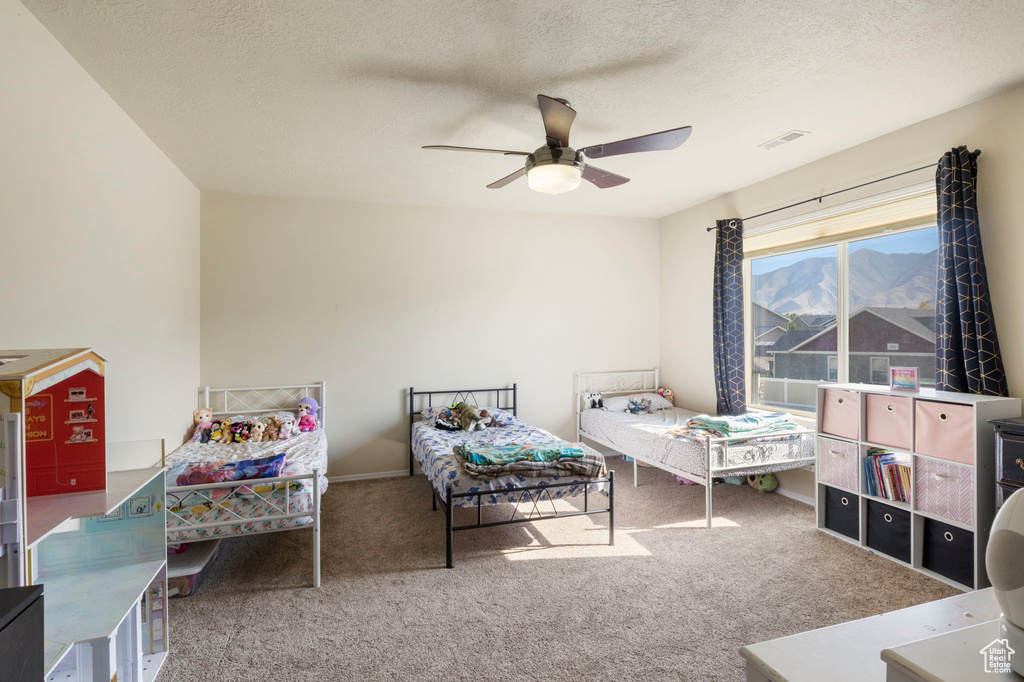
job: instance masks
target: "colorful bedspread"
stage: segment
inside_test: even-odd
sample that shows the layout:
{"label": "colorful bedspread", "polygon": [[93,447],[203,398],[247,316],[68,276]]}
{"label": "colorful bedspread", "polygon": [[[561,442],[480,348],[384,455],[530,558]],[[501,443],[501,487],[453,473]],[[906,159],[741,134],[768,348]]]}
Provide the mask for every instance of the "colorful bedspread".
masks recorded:
{"label": "colorful bedspread", "polygon": [[489,445],[464,444],[454,448],[454,452],[462,463],[463,470],[476,479],[486,479],[512,475],[520,475],[531,478],[552,477],[574,475],[592,478],[603,478],[607,473],[603,456],[595,451],[586,449],[580,444],[560,442],[526,445],[515,443],[504,445]]}
{"label": "colorful bedspread", "polygon": [[[475,445],[540,444],[565,443],[552,434],[513,417],[507,426],[471,432],[440,430],[430,421],[417,421],[412,428],[413,453],[433,487],[444,498],[448,486],[455,493],[482,493],[482,504],[515,503],[521,499],[528,501],[531,493],[516,492],[513,487],[521,485],[548,485],[552,483],[580,482],[579,485],[556,488],[550,493],[553,498],[570,498],[584,493],[583,483],[589,476],[572,475],[532,478],[520,473],[482,480],[474,478],[466,471],[454,453],[454,448],[470,442]],[[453,507],[471,507],[477,504],[477,497],[453,498]],[[586,452],[600,455],[586,446],[582,446]],[[597,485],[590,485],[590,492],[597,491]]]}
{"label": "colorful bedspread", "polygon": [[[312,516],[262,522],[261,517],[283,513],[287,497],[284,483],[262,484],[257,479],[251,482],[252,490],[216,496],[213,501],[185,493],[167,493],[167,542],[175,543],[264,532],[312,524]],[[327,490],[327,438],[322,428],[282,441],[226,444],[187,442],[167,456],[168,471],[166,477],[168,489],[178,485],[177,478],[194,464],[247,460],[285,453],[285,465],[281,475],[285,476],[319,471],[319,483],[321,494]],[[312,510],[312,480],[305,480],[291,483],[289,512]],[[203,523],[237,520],[228,526],[196,530],[188,527],[190,523]],[[240,414],[232,421],[247,418]]]}
{"label": "colorful bedspread", "polygon": [[749,436],[754,436],[799,430],[799,426],[788,413],[769,413],[747,413],[737,416],[711,416],[704,414],[698,415],[690,419],[687,425],[691,432],[704,431],[718,437]]}

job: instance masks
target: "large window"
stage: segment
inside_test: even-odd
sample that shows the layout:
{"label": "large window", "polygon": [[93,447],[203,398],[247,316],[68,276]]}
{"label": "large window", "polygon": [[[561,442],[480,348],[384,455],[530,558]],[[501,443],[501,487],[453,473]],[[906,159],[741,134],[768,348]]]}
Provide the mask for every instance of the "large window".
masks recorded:
{"label": "large window", "polygon": [[937,262],[935,226],[876,235],[857,232],[856,236],[823,247],[819,238],[811,249],[793,245],[784,254],[755,255],[748,259],[748,330],[751,325],[753,343],[748,343],[748,405],[802,412],[815,412],[816,385],[823,382],[846,382],[887,384],[890,366],[918,367],[922,385],[934,385],[935,301]]}

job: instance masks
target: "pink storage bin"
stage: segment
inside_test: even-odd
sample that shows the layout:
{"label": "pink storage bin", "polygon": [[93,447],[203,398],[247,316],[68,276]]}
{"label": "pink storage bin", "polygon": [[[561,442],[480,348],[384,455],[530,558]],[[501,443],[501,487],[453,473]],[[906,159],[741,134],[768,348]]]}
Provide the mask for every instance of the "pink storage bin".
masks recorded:
{"label": "pink storage bin", "polygon": [[922,400],[915,400],[915,452],[922,454],[967,464],[974,464],[974,411],[971,406]]}
{"label": "pink storage bin", "polygon": [[967,525],[974,525],[973,500],[973,468],[949,462],[942,462],[918,456],[915,460],[915,476],[913,493],[917,509],[924,512],[937,515],[947,519]]}
{"label": "pink storage bin", "polygon": [[834,389],[826,389],[822,409],[822,431],[829,434],[853,440],[859,439],[860,421],[860,396],[859,392]]}
{"label": "pink storage bin", "polygon": [[818,436],[817,441],[817,464],[819,481],[840,488],[855,492],[860,490],[860,472],[858,448],[857,444]]}
{"label": "pink storage bin", "polygon": [[879,394],[870,394],[866,395],[866,424],[867,440],[872,443],[908,450],[911,446],[911,420],[912,402],[910,398]]}

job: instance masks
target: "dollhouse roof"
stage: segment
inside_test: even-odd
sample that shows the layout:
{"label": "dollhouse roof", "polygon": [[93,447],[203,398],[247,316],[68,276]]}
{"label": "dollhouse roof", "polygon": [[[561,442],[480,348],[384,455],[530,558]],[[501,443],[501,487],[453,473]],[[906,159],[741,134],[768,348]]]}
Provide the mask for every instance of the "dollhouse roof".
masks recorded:
{"label": "dollhouse roof", "polygon": [[89,357],[105,362],[105,359],[90,348],[67,348],[59,349],[0,350],[0,380],[17,380],[34,377],[78,359]]}

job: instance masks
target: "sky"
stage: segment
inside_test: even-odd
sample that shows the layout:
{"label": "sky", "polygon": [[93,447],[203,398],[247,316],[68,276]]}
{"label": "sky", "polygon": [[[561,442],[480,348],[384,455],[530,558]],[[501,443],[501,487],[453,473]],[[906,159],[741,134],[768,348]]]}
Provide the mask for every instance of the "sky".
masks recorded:
{"label": "sky", "polygon": [[[851,242],[848,249],[851,254],[861,249],[868,248],[885,253],[928,253],[937,249],[936,227],[889,235]],[[752,260],[752,274],[755,276],[768,273],[810,257],[835,258],[837,251],[835,245],[810,250]]]}

